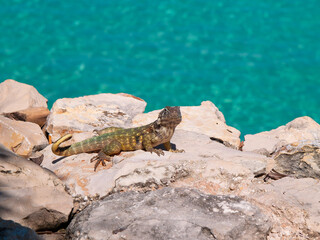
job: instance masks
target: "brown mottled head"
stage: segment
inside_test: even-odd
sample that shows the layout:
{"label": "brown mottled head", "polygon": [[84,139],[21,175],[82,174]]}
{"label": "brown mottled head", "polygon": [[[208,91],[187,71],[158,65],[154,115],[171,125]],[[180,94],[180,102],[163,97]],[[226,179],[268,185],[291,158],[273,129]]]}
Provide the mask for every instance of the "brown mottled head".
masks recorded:
{"label": "brown mottled head", "polygon": [[157,121],[158,124],[162,126],[175,127],[181,122],[182,118],[179,106],[174,107],[166,106],[159,114]]}

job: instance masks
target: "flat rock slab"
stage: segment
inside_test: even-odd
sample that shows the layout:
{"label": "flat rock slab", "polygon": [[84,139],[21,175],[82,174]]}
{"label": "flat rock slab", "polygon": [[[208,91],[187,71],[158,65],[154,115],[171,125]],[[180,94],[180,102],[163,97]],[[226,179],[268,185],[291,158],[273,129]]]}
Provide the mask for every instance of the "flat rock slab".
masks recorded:
{"label": "flat rock slab", "polygon": [[75,98],[67,98],[59,99],[54,103],[47,120],[47,126],[46,130],[51,134],[53,141],[56,141],[58,138],[67,133],[92,132],[95,130],[111,126],[118,127],[130,127],[132,118],[139,113],[144,111],[146,104],[143,100],[128,94],[99,94],[97,95],[93,95]]}
{"label": "flat rock slab", "polygon": [[[240,131],[230,126],[226,125],[225,119],[223,115],[219,110],[211,101],[205,101],[199,106],[180,107],[181,112],[182,116],[182,122],[178,125],[176,129],[178,129],[200,133],[218,139],[223,142],[227,145],[232,147],[238,150],[240,143]],[[137,115],[133,120],[133,126],[139,126],[147,124],[155,120],[161,110],[157,110],[151,112]]]}
{"label": "flat rock slab", "polygon": [[42,168],[36,164],[14,154],[0,144],[0,217],[6,220],[13,220],[34,230],[46,230],[55,229],[68,221],[68,216],[73,207],[73,199],[65,190],[65,185],[51,172]]}
{"label": "flat rock slab", "polygon": [[142,240],[165,239],[179,240],[212,239],[244,239],[248,240],[255,239],[265,239],[270,229],[271,224],[267,217],[255,206],[238,197],[232,196],[217,196],[204,194],[196,190],[183,188],[166,188],[145,193],[130,192],[114,194],[89,206],[74,218],[68,227],[67,232],[68,239],[107,239],[111,240],[122,239],[138,239]]}
{"label": "flat rock slab", "polygon": [[174,153],[166,151],[164,156],[159,156],[142,150],[127,152],[123,152],[119,155],[113,157],[113,165],[110,164],[106,167],[99,166],[95,173],[93,169],[94,163],[90,163],[90,159],[97,155],[84,153],[68,157],[63,157],[55,156],[51,151],[50,145],[43,151],[44,157],[42,166],[49,169],[55,173],[58,177],[64,181],[72,194],[85,196],[98,194],[101,196],[114,192],[132,189],[140,189],[149,190],[165,186],[169,186],[174,183],[183,186],[193,187],[197,186],[209,189],[211,193],[226,192],[244,188],[255,176],[266,172],[268,167],[268,163],[271,159],[258,154],[247,152],[243,152],[227,147],[220,143],[211,140],[207,135],[177,129],[171,141],[176,148],[185,150],[185,153]]}

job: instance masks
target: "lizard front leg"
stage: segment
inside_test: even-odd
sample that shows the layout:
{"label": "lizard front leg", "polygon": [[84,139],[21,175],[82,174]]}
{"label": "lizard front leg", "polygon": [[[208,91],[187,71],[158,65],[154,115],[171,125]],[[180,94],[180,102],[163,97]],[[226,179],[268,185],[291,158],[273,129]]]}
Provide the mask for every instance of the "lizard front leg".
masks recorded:
{"label": "lizard front leg", "polygon": [[159,149],[157,149],[153,148],[151,140],[151,135],[145,135],[143,140],[142,143],[143,146],[145,150],[152,153],[155,152],[158,156],[163,155],[164,155],[164,154],[163,150]]}
{"label": "lizard front leg", "polygon": [[174,150],[171,148],[171,144],[169,140],[168,142],[163,143],[164,146],[166,150],[172,152],[179,153],[186,152],[182,149],[180,150],[178,149]]}
{"label": "lizard front leg", "polygon": [[121,149],[121,143],[118,141],[114,139],[112,140],[110,140],[103,149],[99,152],[97,156],[93,157],[90,161],[90,162],[97,161],[94,166],[94,171],[96,171],[96,169],[101,161],[102,166],[106,166],[105,161],[105,160],[110,161],[111,161],[111,157],[109,156],[114,155],[120,153]]}

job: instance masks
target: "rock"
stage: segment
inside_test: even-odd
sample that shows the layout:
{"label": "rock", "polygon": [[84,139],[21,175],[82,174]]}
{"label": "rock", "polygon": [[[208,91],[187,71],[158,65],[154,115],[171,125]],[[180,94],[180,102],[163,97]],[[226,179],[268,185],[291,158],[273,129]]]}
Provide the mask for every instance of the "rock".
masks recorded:
{"label": "rock", "polygon": [[[209,101],[203,101],[200,106],[181,107],[180,109],[182,114],[182,122],[178,125],[176,129],[180,129],[188,131],[191,131],[207,135],[224,143],[226,145],[238,149],[240,145],[240,132],[236,129],[227,125],[226,124],[225,119],[223,115],[213,103]],[[145,125],[157,119],[158,114],[162,110],[158,110],[143,114],[137,115],[133,120],[133,125],[138,126]]]}
{"label": "rock", "polygon": [[309,178],[307,177],[313,178],[320,179],[320,142],[315,145],[308,144],[299,146],[288,145],[286,146],[274,156],[275,161],[275,165],[273,169],[282,174],[293,176],[299,178]]}
{"label": "rock", "polygon": [[8,150],[0,144],[0,218],[13,220],[36,231],[43,230],[57,229],[62,224],[66,223],[70,212],[73,206],[73,202],[72,198],[65,190],[65,185],[51,172],[42,168],[34,163],[18,156]]}
{"label": "rock", "polygon": [[31,122],[38,124],[41,128],[46,122],[47,116],[48,116],[50,112],[48,108],[43,107],[39,107],[37,108],[30,108],[28,109],[15,112],[8,113],[2,114],[6,117],[15,120]]}
{"label": "rock", "polygon": [[181,130],[177,130],[174,134],[171,142],[179,149],[184,149],[185,153],[174,153],[166,151],[164,156],[158,156],[142,150],[127,152],[123,152],[119,155],[113,157],[113,167],[110,162],[107,167],[99,166],[95,173],[93,169],[94,163],[90,163],[90,159],[97,155],[84,153],[63,158],[54,155],[51,151],[51,147],[49,146],[41,152],[45,156],[41,166],[49,169],[55,173],[58,177],[64,181],[73,195],[90,196],[98,195],[103,196],[113,192],[123,191],[132,189],[143,190],[150,190],[159,188],[163,186],[178,186],[193,187],[207,190],[211,193],[227,193],[237,191],[245,188],[252,180],[256,176],[265,173],[271,169],[268,168],[269,162],[274,160],[258,154],[247,152],[243,152],[230,148],[210,139],[209,136],[203,134]]}
{"label": "rock", "polygon": [[48,141],[43,133],[41,129],[38,125],[34,123],[18,121],[12,120],[3,116],[0,116],[0,143],[6,147],[14,151],[16,154],[27,157],[30,156],[34,152],[42,149],[48,145]]}
{"label": "rock", "polygon": [[289,177],[286,177],[268,184],[255,183],[240,194],[245,199],[256,204],[274,223],[268,239],[279,240],[288,239],[320,239],[320,217],[319,213],[320,209],[320,184],[319,180],[309,178],[297,179]]}
{"label": "rock", "polygon": [[62,135],[68,133],[91,132],[94,130],[104,128],[109,126],[122,127],[130,127],[132,118],[139,113],[143,112],[147,102],[133,96],[124,94],[97,94],[99,95],[94,95],[76,98],[65,98],[57,100],[54,104],[48,117],[46,130],[52,135],[52,140],[55,141]]}
{"label": "rock", "polygon": [[265,215],[256,207],[236,196],[216,196],[204,194],[192,189],[179,189],[165,188],[160,190],[144,193],[130,192],[114,194],[88,207],[74,218],[68,227],[67,232],[67,238],[72,239],[139,239],[143,240],[162,239],[181,239],[185,240],[204,239],[266,239],[268,233],[272,224]]}
{"label": "rock", "polygon": [[0,239],[7,240],[19,239],[28,240],[41,240],[41,239],[32,229],[22,226],[21,225],[10,220],[4,220],[0,218]]}
{"label": "rock", "polygon": [[297,118],[283,126],[278,127],[278,128],[273,130],[252,135],[246,135],[245,138],[243,150],[246,151],[251,151],[259,153],[263,153],[267,155],[270,155],[275,152],[287,145],[303,141],[319,141],[320,137],[320,125],[308,116]]}
{"label": "rock", "polygon": [[33,155],[29,157],[28,160],[29,160],[37,164],[37,165],[41,165],[42,161],[43,163],[44,155],[39,152],[35,152],[37,153],[31,154]]}
{"label": "rock", "polygon": [[11,119],[15,120],[31,122],[38,124],[41,128],[45,124],[49,111],[47,105],[47,99],[42,96],[34,87],[29,85],[17,82],[13,80],[6,80],[0,84],[0,113],[5,116]]}
{"label": "rock", "polygon": [[18,112],[22,110],[26,110],[32,108],[47,108],[47,99],[42,96],[34,87],[23,83],[20,83],[14,80],[8,79],[0,84],[0,113],[9,113]]}
{"label": "rock", "polygon": [[65,233],[63,232],[59,233],[61,232],[55,232],[51,233],[46,233],[42,234],[41,232],[40,236],[42,239],[43,240],[65,240]]}

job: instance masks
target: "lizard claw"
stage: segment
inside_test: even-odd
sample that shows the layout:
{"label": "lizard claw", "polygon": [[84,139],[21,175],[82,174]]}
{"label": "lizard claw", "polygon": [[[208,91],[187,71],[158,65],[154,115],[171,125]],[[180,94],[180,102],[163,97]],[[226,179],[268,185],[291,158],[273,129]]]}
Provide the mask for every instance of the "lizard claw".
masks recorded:
{"label": "lizard claw", "polygon": [[110,157],[109,157],[103,153],[101,151],[101,153],[99,152],[97,156],[95,156],[92,158],[91,158],[90,162],[96,161],[95,165],[94,166],[94,170],[95,172],[97,168],[100,163],[100,161],[102,165],[105,166],[106,166],[105,160],[110,161]]}
{"label": "lizard claw", "polygon": [[153,149],[147,150],[152,153],[155,152],[158,156],[163,155],[164,155],[164,153],[162,149],[157,149],[151,148]]}

